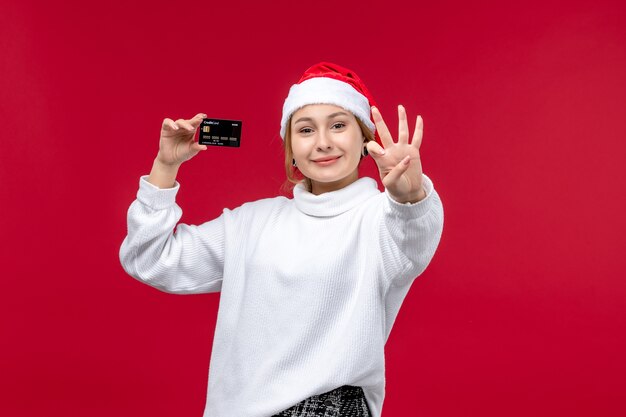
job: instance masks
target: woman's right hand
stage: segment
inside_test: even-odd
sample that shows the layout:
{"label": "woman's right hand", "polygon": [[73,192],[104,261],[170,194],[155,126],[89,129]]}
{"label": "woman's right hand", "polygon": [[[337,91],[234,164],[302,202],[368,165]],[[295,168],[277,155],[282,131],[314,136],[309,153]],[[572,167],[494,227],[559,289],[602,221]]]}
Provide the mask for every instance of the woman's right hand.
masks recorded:
{"label": "woman's right hand", "polygon": [[205,114],[199,113],[191,119],[179,119],[175,121],[166,117],[163,121],[160,136],[159,152],[156,159],[161,163],[168,166],[179,166],[184,162],[190,159],[203,150],[207,150],[207,146],[198,144],[194,139],[195,133],[203,118],[207,117]]}

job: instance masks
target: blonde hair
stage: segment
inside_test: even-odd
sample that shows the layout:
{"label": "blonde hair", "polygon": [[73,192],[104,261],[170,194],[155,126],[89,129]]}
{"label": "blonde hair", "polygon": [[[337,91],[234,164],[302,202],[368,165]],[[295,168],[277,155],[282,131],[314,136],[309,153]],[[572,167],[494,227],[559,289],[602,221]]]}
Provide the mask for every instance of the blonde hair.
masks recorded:
{"label": "blonde hair", "polygon": [[[282,187],[287,191],[291,191],[296,184],[303,183],[305,187],[310,192],[312,188],[311,180],[302,174],[297,168],[293,166],[293,153],[291,143],[291,122],[292,118],[290,117],[286,124],[287,128],[285,132],[284,145],[285,160],[284,161],[287,180]],[[358,124],[365,139],[364,143],[374,140],[374,134],[359,118],[355,117]]]}

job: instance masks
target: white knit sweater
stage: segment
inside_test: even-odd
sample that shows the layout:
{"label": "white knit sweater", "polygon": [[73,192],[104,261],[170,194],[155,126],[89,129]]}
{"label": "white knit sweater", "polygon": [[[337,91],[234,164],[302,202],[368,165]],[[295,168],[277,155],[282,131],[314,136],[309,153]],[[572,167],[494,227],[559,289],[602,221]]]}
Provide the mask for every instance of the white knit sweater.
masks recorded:
{"label": "white knit sweater", "polygon": [[365,177],[340,190],[316,196],[296,185],[293,199],[278,197],[247,203],[233,210],[225,209],[220,217],[200,225],[177,224],[183,212],[174,200],[180,186],[161,190],[141,177],[137,198],[128,209],[128,234],[120,247],[120,260],[128,274],[163,291],[180,294],[221,292],[209,372],[208,391],[204,417],[268,417],[311,396],[329,391],[343,385],[362,386],[373,417],[380,417],[385,391],[385,367],[384,346],[403,300],[413,281],[428,265],[439,243],[443,225],[443,206],[429,178],[423,175],[427,198],[415,204],[398,204],[385,192],[380,192],[374,179]]}

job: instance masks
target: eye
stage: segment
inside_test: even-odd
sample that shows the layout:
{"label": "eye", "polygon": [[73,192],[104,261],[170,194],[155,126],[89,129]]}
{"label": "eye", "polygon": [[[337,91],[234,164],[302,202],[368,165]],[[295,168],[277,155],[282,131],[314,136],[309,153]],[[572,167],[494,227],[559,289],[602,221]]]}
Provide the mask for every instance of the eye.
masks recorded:
{"label": "eye", "polygon": [[332,128],[336,129],[340,129],[346,126],[346,124],[342,122],[337,122],[332,125]]}
{"label": "eye", "polygon": [[310,129],[312,128],[306,127],[301,129],[300,128],[299,133],[308,134],[312,132],[314,130]]}

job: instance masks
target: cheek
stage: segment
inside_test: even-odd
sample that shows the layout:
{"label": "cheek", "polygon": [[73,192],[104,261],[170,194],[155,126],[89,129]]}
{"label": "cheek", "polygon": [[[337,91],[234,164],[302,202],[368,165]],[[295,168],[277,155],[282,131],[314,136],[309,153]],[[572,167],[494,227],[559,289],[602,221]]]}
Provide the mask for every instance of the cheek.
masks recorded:
{"label": "cheek", "polygon": [[305,156],[309,154],[310,150],[310,147],[305,141],[299,140],[292,141],[291,146],[293,155],[296,156]]}
{"label": "cheek", "polygon": [[302,155],[302,150],[300,146],[293,144],[292,145],[292,153],[295,158],[297,158]]}
{"label": "cheek", "polygon": [[353,137],[351,138],[345,142],[344,146],[344,150],[350,154],[351,155],[359,155],[360,157],[361,152],[362,142],[360,138],[355,138]]}

